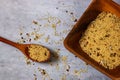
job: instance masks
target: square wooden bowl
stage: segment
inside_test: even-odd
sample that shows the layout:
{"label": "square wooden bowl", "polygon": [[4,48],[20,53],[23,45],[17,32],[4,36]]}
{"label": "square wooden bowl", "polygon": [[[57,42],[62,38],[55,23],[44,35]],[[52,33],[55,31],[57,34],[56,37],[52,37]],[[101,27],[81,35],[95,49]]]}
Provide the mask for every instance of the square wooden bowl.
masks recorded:
{"label": "square wooden bowl", "polygon": [[90,22],[94,20],[99,13],[103,11],[108,11],[114,14],[115,14],[120,17],[120,5],[117,4],[111,0],[93,0],[87,9],[78,21],[70,32],[65,39],[64,42],[65,47],[70,51],[81,59],[95,68],[108,76],[112,79],[115,80],[120,80],[120,66],[116,68],[111,70],[107,69],[100,65],[86,54],[87,53],[84,53],[80,47],[79,41],[83,32],[84,32]]}

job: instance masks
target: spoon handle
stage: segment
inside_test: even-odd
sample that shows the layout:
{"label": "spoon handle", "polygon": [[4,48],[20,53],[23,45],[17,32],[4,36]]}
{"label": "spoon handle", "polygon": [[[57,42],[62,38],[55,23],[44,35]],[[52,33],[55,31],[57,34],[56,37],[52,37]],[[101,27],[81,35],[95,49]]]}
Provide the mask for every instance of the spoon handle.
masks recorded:
{"label": "spoon handle", "polygon": [[4,38],[0,36],[0,41],[1,41],[8,44],[13,46],[17,48],[18,48],[18,44],[14,42]]}

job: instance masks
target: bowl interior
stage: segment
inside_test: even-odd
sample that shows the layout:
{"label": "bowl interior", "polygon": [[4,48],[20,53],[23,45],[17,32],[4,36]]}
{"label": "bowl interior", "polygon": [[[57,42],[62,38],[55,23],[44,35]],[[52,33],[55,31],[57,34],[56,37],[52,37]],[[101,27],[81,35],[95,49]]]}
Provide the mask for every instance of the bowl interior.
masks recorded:
{"label": "bowl interior", "polygon": [[120,6],[111,0],[93,0],[89,7],[87,9],[82,16],[75,25],[68,35],[64,41],[64,44],[67,49],[80,58],[85,61],[85,62],[89,64],[100,71],[108,76],[113,79],[117,79],[119,78],[120,80],[120,66],[115,69],[111,70],[107,69],[100,65],[86,54],[87,53],[84,53],[80,47],[79,43],[80,37],[81,39],[82,34],[85,30],[90,22],[94,20],[100,12],[104,11],[108,11],[114,14],[115,14],[120,17]]}

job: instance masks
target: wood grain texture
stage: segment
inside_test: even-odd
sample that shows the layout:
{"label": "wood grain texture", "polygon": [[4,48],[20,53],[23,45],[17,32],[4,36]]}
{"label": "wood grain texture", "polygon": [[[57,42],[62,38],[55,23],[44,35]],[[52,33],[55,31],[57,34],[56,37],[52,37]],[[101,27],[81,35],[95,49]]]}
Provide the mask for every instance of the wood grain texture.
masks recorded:
{"label": "wood grain texture", "polygon": [[22,44],[16,43],[7,39],[4,38],[0,36],[0,41],[1,41],[14,47],[20,50],[25,56],[29,58],[28,51],[27,52],[27,47],[31,46],[29,45],[31,44]]}

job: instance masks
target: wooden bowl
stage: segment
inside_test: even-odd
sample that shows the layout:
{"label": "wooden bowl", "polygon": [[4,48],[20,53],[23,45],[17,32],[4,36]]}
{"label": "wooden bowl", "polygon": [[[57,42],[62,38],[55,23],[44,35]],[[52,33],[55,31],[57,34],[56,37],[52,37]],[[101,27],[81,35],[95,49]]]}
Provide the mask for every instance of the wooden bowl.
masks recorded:
{"label": "wooden bowl", "polygon": [[111,78],[111,79],[116,80],[120,80],[120,66],[116,68],[111,70],[107,69],[100,65],[86,54],[87,53],[84,53],[80,47],[79,41],[83,32],[83,30],[84,32],[90,22],[94,20],[99,13],[103,11],[108,11],[114,14],[115,14],[120,17],[120,5],[117,4],[111,0],[93,0],[87,9],[75,25],[66,38],[65,37],[64,43],[65,47],[70,51],[81,59],[95,68],[101,72],[105,74]]}

